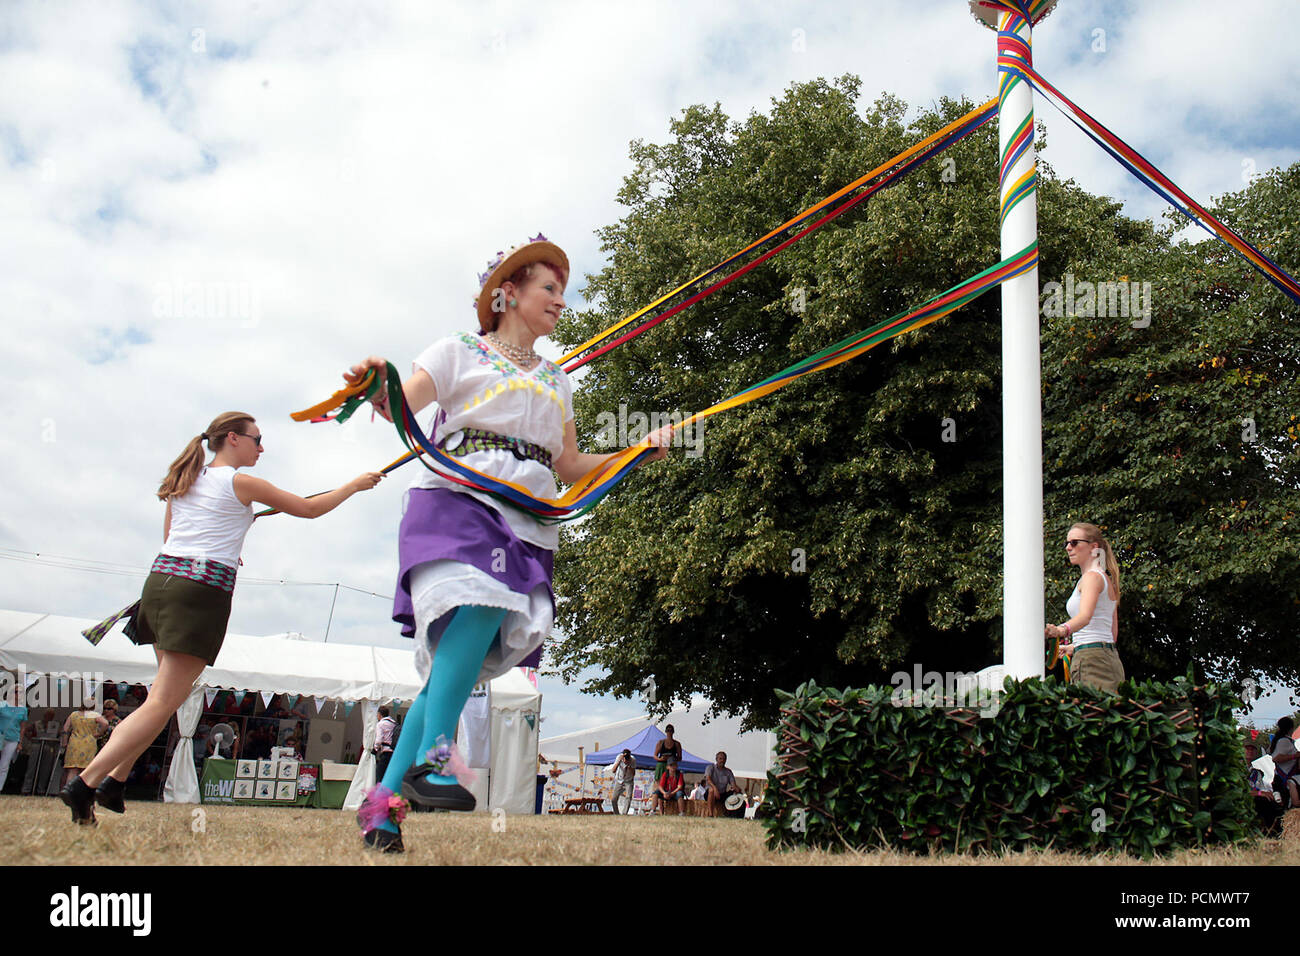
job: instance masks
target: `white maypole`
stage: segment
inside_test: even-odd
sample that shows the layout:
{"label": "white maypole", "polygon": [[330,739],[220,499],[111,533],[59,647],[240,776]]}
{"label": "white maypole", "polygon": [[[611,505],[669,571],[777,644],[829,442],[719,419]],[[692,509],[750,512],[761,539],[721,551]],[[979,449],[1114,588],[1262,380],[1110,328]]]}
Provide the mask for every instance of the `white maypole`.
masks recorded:
{"label": "white maypole", "polygon": [[[1003,461],[1004,633],[1002,638],[1006,675],[1021,679],[1044,676],[1044,577],[1040,353],[1038,272],[1037,267],[1002,284]],[[1036,165],[1032,87],[1012,70],[1017,62],[1031,65],[1031,28],[1056,5],[1057,0],[969,0],[972,13],[984,25],[996,30],[998,56],[1001,255],[1005,260],[1037,240]]]}

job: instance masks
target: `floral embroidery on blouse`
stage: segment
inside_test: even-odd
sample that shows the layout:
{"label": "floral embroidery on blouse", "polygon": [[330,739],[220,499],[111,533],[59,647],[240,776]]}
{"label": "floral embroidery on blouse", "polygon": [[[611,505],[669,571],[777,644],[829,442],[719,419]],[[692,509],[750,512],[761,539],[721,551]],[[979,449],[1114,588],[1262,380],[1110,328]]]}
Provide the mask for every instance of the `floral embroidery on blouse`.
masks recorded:
{"label": "floral embroidery on blouse", "polygon": [[466,411],[510,390],[530,389],[554,401],[560,408],[563,420],[565,409],[564,404],[556,389],[559,384],[558,374],[563,374],[555,364],[544,359],[530,372],[524,372],[489,346],[478,336],[462,331],[457,337],[476,354],[480,364],[494,369],[501,373],[505,380],[487,388],[483,394],[465,403]]}

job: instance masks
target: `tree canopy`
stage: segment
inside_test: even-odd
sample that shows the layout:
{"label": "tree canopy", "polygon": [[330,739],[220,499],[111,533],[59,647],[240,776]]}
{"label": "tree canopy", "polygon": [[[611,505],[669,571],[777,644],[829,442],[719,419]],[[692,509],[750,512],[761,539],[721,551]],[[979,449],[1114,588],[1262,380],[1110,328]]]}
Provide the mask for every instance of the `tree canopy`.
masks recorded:
{"label": "tree canopy", "polygon": [[[632,696],[653,680],[661,713],[699,693],[756,727],[774,723],[777,688],[886,681],[898,669],[973,670],[1002,659],[1000,297],[992,292],[944,319],[769,397],[707,420],[698,457],[680,452],[638,470],[563,539],[555,568],[564,638],[552,651],[566,679],[592,664],[606,672],[585,689]],[[1218,240],[1178,242],[1183,220],[1154,223],[1124,217],[1119,204],[1054,176],[1040,128],[1038,183],[1048,621],[1060,620],[1075,577],[1061,546],[1071,522],[1090,521],[1105,529],[1122,567],[1121,653],[1131,674],[1168,680],[1195,662],[1220,678],[1298,679],[1300,570],[1294,538],[1300,507],[1296,308]],[[999,260],[996,128],[992,124],[708,299],[589,365],[574,393],[581,447],[600,449],[599,412],[688,413],[703,408],[856,331],[933,296]],[[905,103],[885,95],[860,112],[856,77],[794,85],[764,113],[733,123],[718,107],[692,106],[673,122],[665,144],[635,143],[619,200],[628,214],[599,232],[609,265],[589,278],[583,294],[597,307],[565,317],[554,337],[570,347],[696,275],[973,106],[945,99],[908,122]],[[1269,173],[1218,202],[1213,211],[1285,267],[1300,267],[1300,237],[1288,212],[1300,199],[1300,165]],[[1149,293],[1147,318],[1115,314],[1114,291],[1087,304],[1087,284],[1120,283]]]}

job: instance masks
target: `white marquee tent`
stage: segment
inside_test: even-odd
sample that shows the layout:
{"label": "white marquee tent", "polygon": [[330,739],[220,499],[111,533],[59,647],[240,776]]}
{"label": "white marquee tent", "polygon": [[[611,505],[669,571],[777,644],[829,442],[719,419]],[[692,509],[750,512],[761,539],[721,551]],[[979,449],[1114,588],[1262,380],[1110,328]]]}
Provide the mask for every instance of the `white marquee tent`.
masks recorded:
{"label": "white marquee tent", "polygon": [[[192,695],[177,714],[181,733],[168,774],[164,799],[174,802],[198,803],[198,783],[194,770],[192,737],[201,712],[204,688],[280,693],[363,704],[363,735],[361,757],[345,807],[359,806],[363,791],[374,783],[374,758],[369,749],[374,740],[378,706],[388,699],[412,700],[421,689],[412,651],[359,645],[308,642],[284,636],[264,637],[227,634],[217,665],[204,670]],[[29,675],[98,674],[106,681],[149,684],[155,676],[157,664],[152,647],[134,645],[117,626],[94,647],[80,633],[97,621],[0,609],[0,668]],[[517,668],[491,683],[491,767],[474,788],[481,809],[502,807],[508,813],[534,813],[536,761],[541,695]]]}

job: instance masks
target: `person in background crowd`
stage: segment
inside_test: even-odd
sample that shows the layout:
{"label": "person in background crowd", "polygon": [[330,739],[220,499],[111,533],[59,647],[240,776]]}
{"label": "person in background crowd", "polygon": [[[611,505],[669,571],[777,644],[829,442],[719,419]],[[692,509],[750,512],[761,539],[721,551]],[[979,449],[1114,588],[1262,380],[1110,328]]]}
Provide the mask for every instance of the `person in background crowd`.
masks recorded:
{"label": "person in background crowd", "polygon": [[[88,696],[83,699],[83,709],[70,714],[62,728],[61,743],[65,749],[64,762],[65,775],[64,779],[65,787],[79,773],[93,761],[98,751],[97,738],[109,731],[107,721],[95,710],[96,702],[94,697]],[[74,809],[73,821],[79,820]]]}
{"label": "person in background crowd", "polygon": [[683,756],[682,744],[674,738],[674,726],[670,724],[665,727],[666,736],[657,743],[654,753],[655,764],[654,779],[656,787],[660,778],[667,768],[667,762],[670,757],[675,757],[679,762]]}
{"label": "person in background crowd", "polygon": [[28,708],[11,706],[0,701],[0,792],[4,789],[11,763],[19,748],[22,737],[23,724],[28,720]]}
{"label": "person in background crowd", "polygon": [[1246,741],[1244,747],[1247,761],[1248,787],[1252,796],[1257,821],[1263,830],[1271,832],[1284,812],[1282,801],[1273,788],[1273,781],[1265,778],[1265,772],[1250,765],[1261,756],[1260,748],[1254,737],[1256,732],[1251,730],[1252,738]]}
{"label": "person in background crowd", "polygon": [[1288,799],[1290,808],[1300,807],[1300,767],[1298,763],[1300,756],[1293,738],[1294,722],[1289,716],[1278,720],[1277,731],[1270,753],[1275,765],[1276,771],[1274,788],[1282,794],[1284,805]]}
{"label": "person in background crowd", "polygon": [[105,730],[99,738],[98,745],[101,750],[115,727],[120,723],[122,719],[118,712],[118,704],[116,700],[110,699],[103,702],[103,716],[107,726]]}
{"label": "person in background crowd", "polygon": [[[636,760],[629,748],[625,748],[616,760],[612,770],[614,780],[611,800],[615,813],[624,814],[629,813],[633,796],[636,769]],[[624,806],[620,809],[620,796],[625,793],[626,799]]]}
{"label": "person in background crowd", "polygon": [[726,767],[727,754],[721,751],[716,754],[715,763],[706,768],[705,779],[708,790],[709,815],[713,817],[723,816],[726,797],[733,793],[742,793],[731,770]]}
{"label": "person in background crowd", "polygon": [[397,721],[392,717],[388,706],[382,706],[378,708],[379,718],[376,733],[376,741],[373,751],[376,757],[376,780],[382,780],[386,772],[393,753],[397,737]]}
{"label": "person in background crowd", "polygon": [[666,770],[657,782],[654,794],[654,809],[664,811],[670,801],[676,802],[678,813],[684,813],[685,787],[684,777],[678,769],[677,758],[669,757]]}

